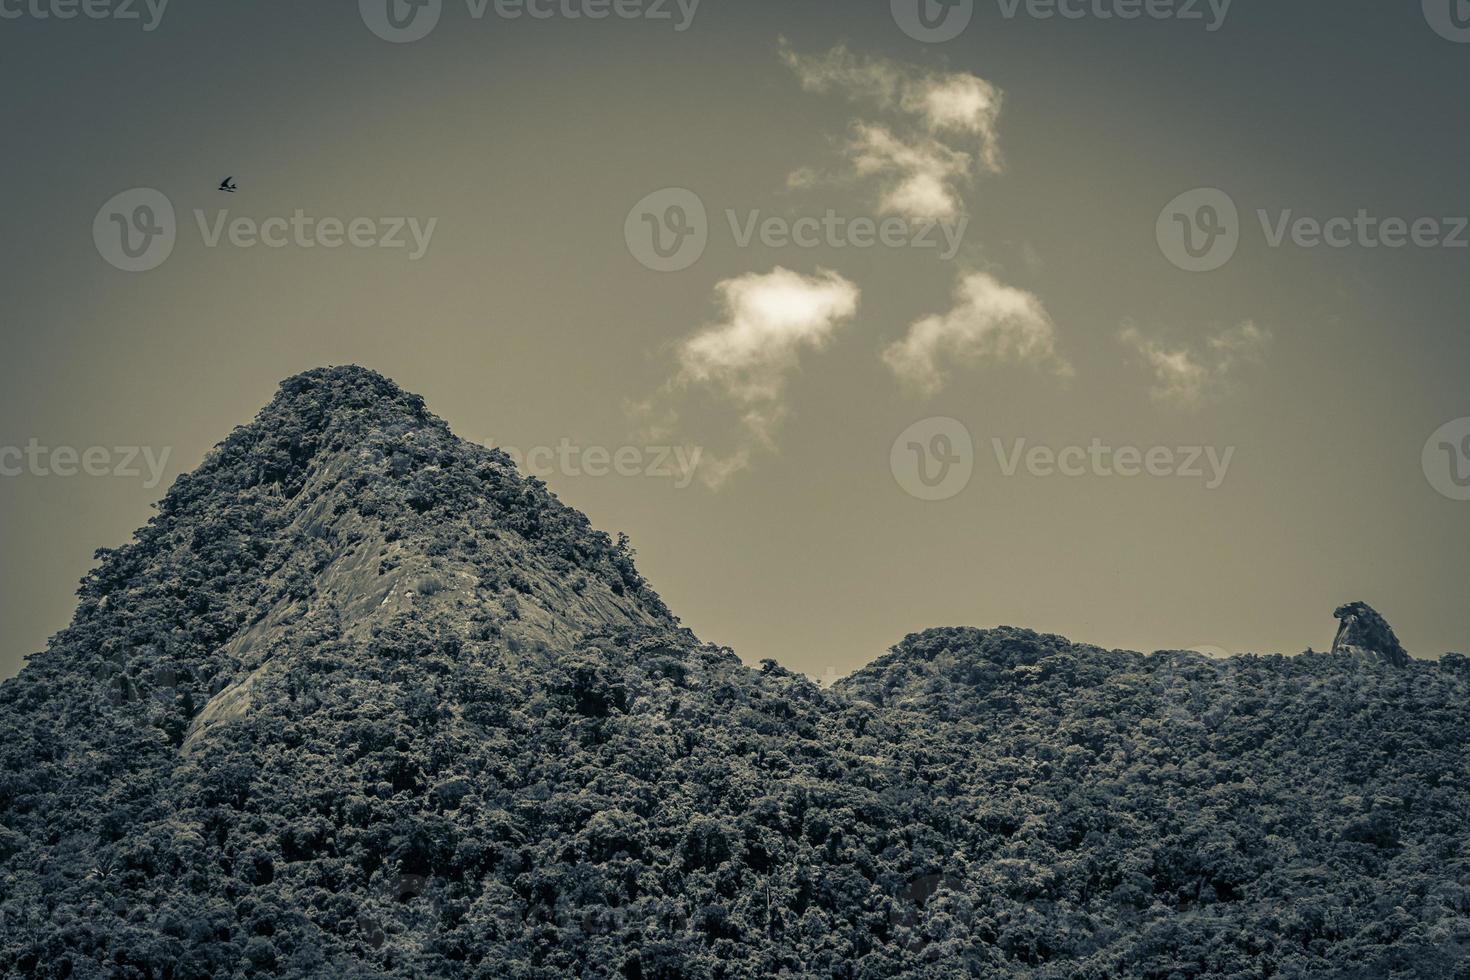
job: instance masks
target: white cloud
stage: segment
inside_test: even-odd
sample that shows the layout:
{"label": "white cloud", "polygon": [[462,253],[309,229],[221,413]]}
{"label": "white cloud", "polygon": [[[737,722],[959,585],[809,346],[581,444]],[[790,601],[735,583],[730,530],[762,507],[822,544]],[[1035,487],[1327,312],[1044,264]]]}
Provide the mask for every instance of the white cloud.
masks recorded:
{"label": "white cloud", "polygon": [[[960,188],[971,179],[977,160],[986,170],[999,171],[1002,165],[997,130],[1003,95],[995,86],[973,74],[924,72],[887,59],[854,55],[842,44],[823,55],[801,56],[782,38],[780,54],[808,92],[842,94],[851,101],[893,117],[889,125],[857,120],[852,127],[854,135],[845,149],[849,165],[857,176],[879,176],[884,182],[880,203],[884,211],[912,217],[950,218],[964,210]],[[801,185],[811,182],[811,171],[799,171]],[[957,138],[965,140],[965,150],[950,144]]]}
{"label": "white cloud", "polygon": [[979,140],[981,161],[991,171],[1001,170],[997,127],[1002,98],[999,90],[978,76],[962,74],[931,76],[919,89],[916,97],[922,101],[924,115],[932,132],[952,132],[974,136]]}
{"label": "white cloud", "polygon": [[924,394],[934,394],[945,386],[948,366],[1003,361],[1026,363],[1046,368],[1065,378],[1073,374],[1070,364],[1057,353],[1055,326],[1040,300],[1031,293],[1005,285],[986,273],[976,273],[963,277],[955,291],[955,305],[949,312],[920,319],[911,325],[904,339],[891,344],[883,353],[883,359],[900,379]]}
{"label": "white cloud", "polygon": [[859,123],[855,128],[856,134],[848,149],[853,168],[859,176],[879,176],[884,182],[879,206],[884,212],[912,217],[953,218],[964,212],[964,203],[955,189],[955,183],[968,179],[971,163],[969,155],[949,148],[934,139],[905,143],[884,127]]}
{"label": "white cloud", "polygon": [[662,394],[670,403],[658,414],[651,403],[640,407],[645,415],[661,415],[660,432],[669,432],[678,419],[678,397],[694,388],[706,391],[739,410],[737,448],[723,456],[706,452],[700,468],[701,479],[716,488],[733,474],[749,466],[754,450],[775,451],[775,432],[786,413],[785,390],[790,376],[798,369],[802,351],[822,349],[837,330],[856,315],[860,292],[857,286],[833,272],[822,270],[809,277],[777,266],[771,273],[746,275],[720,282],[716,288],[723,314],[718,322],[705,326],[676,346],[679,370]]}
{"label": "white cloud", "polygon": [[1194,408],[1228,393],[1240,366],[1261,361],[1270,339],[1270,333],[1249,320],[1222,331],[1207,339],[1202,349],[1170,347],[1145,336],[1136,325],[1126,323],[1119,334],[1120,341],[1141,356],[1153,374],[1150,396],[1156,401],[1184,408]]}
{"label": "white cloud", "polygon": [[866,103],[875,109],[907,115],[932,134],[953,133],[976,138],[980,143],[982,160],[992,169],[1000,169],[997,124],[1003,100],[1001,90],[974,74],[925,72],[885,58],[857,56],[840,44],[823,55],[801,55],[782,38],[780,44],[781,58],[794,72],[805,89],[820,94],[836,92],[857,103]]}
{"label": "white cloud", "polygon": [[859,292],[857,287],[833,272],[822,271],[811,278],[780,267],[767,274],[751,274],[720,282],[716,288],[726,315],[723,321],[701,330],[680,345],[681,379],[687,383],[709,383],[723,388],[732,398],[749,403],[778,400],[787,375],[795,368],[801,348],[821,348],[839,324],[855,316]]}

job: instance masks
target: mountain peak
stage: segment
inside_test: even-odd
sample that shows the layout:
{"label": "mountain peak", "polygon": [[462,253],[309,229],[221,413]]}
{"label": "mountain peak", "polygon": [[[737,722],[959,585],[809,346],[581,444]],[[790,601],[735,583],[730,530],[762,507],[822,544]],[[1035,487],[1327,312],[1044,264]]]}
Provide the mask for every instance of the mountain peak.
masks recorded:
{"label": "mountain peak", "polygon": [[256,424],[278,424],[284,420],[294,420],[297,424],[310,429],[323,430],[345,421],[357,425],[391,425],[396,423],[431,427],[447,436],[449,432],[447,425],[428,411],[423,398],[402,388],[389,378],[373,370],[356,365],[319,367],[283,380],[275,397],[258,416]]}
{"label": "mountain peak", "polygon": [[1394,632],[1382,615],[1365,602],[1352,602],[1335,609],[1334,616],[1341,623],[1332,647],[1332,653],[1356,656],[1401,667],[1409,663],[1410,659]]}
{"label": "mountain peak", "polygon": [[424,411],[424,401],[420,396],[407,392],[389,378],[374,370],[354,364],[311,369],[286,379],[279,385],[279,393],[269,408],[286,409],[319,403],[325,407],[359,409],[399,406],[412,411]]}
{"label": "mountain peak", "polygon": [[100,564],[84,581],[76,620],[41,659],[76,663],[109,678],[117,701],[147,697],[154,677],[167,677],[176,694],[162,726],[176,739],[196,744],[206,731],[238,718],[302,656],[312,655],[302,636],[388,651],[416,645],[418,635],[495,657],[564,648],[582,634],[612,628],[672,628],[678,623],[634,568],[631,552],[565,505],[538,480],[522,477],[506,454],[458,439],[414,396],[376,372],[354,366],[316,369],[290,378],[251,424],[238,428],[170,489],[153,518],[128,546],[99,552]]}

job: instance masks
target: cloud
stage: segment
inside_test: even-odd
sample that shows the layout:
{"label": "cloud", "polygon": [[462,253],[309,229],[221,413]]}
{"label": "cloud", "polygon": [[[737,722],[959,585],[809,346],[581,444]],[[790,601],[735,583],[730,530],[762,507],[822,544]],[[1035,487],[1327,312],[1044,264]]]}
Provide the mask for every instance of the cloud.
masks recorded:
{"label": "cloud", "polygon": [[901,381],[928,396],[945,387],[948,366],[993,362],[1017,362],[1043,367],[1064,378],[1073,374],[1070,364],[1057,353],[1055,326],[1040,300],[1029,292],[1005,285],[987,273],[974,273],[963,277],[955,289],[954,306],[949,312],[920,319],[910,326],[905,338],[890,345],[883,353],[884,361]]}
{"label": "cloud", "polygon": [[779,267],[766,274],[749,274],[720,282],[715,288],[722,311],[721,319],[696,331],[677,345],[678,372],[662,391],[662,410],[652,402],[639,407],[645,416],[659,416],[657,431],[667,433],[677,424],[679,400],[693,390],[706,392],[739,411],[737,447],[725,455],[706,453],[699,473],[706,483],[716,489],[733,474],[749,466],[755,450],[774,451],[776,430],[786,414],[785,391],[790,376],[798,369],[802,351],[822,349],[837,330],[856,315],[861,290],[835,272],[820,270],[810,277]]}
{"label": "cloud", "polygon": [[1184,408],[1196,408],[1229,392],[1240,367],[1261,361],[1271,338],[1268,331],[1248,320],[1207,338],[1202,349],[1169,347],[1144,335],[1135,324],[1125,324],[1119,334],[1119,340],[1140,355],[1153,374],[1150,396],[1158,402]]}
{"label": "cloud", "polygon": [[887,129],[877,125],[857,124],[854,138],[847,149],[855,172],[861,176],[878,176],[885,181],[879,204],[883,212],[913,217],[954,218],[964,211],[963,201],[954,188],[955,184],[968,178],[972,159],[966,154],[955,151],[934,140],[904,142]]}
{"label": "cloud", "polygon": [[846,96],[850,101],[908,117],[932,135],[949,134],[972,137],[978,142],[980,159],[991,170],[1001,169],[997,125],[1003,99],[1001,91],[985,80],[969,73],[928,73],[888,59],[855,55],[841,44],[824,54],[808,56],[796,52],[784,38],[780,40],[780,55],[807,91],[822,94],[835,92]]}
{"label": "cloud", "polygon": [[932,132],[942,133],[949,132],[976,137],[979,141],[981,162],[991,171],[1002,170],[998,136],[998,121],[1002,100],[1001,92],[985,80],[973,75],[952,74],[929,77],[919,91],[918,98],[922,100],[923,114]]}
{"label": "cloud", "polygon": [[[1003,98],[997,87],[973,74],[925,72],[887,59],[854,55],[842,44],[822,55],[800,55],[782,38],[780,55],[807,91],[822,94],[838,92],[852,102],[892,117],[886,124],[855,119],[844,152],[853,176],[882,178],[881,209],[910,217],[948,218],[964,211],[960,187],[971,179],[977,162],[988,171],[998,172],[1002,167],[998,136],[998,120]],[[792,177],[792,186],[809,186],[814,172],[804,169]],[[953,145],[963,140],[964,148]]]}

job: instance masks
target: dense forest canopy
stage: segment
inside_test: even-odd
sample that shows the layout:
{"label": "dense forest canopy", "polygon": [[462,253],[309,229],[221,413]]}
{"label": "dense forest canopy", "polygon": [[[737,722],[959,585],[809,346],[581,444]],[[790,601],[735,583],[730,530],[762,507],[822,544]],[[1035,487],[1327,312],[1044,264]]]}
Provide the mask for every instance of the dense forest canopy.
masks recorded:
{"label": "dense forest canopy", "polygon": [[1470,977],[1470,662],[1456,654],[1432,661],[1373,656],[1360,610],[1352,653],[1210,659],[1190,652],[1113,652],[1019,629],[937,629],[914,635],[830,691],[767,660],[755,669],[687,632],[637,573],[626,541],[608,539],[497,452],[461,442],[415,398],[370,371],[339,367],[292,378],[252,425],[236,430],[195,473],[180,479],[130,546],[100,553],[73,623],[0,692],[0,972],[21,977],[191,978],[269,976],[530,978],[881,977],[1193,978]]}

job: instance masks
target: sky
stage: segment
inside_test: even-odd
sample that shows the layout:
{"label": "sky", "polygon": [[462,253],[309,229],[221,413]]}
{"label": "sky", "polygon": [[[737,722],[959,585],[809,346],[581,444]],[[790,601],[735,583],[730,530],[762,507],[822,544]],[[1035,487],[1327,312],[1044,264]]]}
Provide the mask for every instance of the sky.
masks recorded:
{"label": "sky", "polygon": [[646,578],[700,638],[828,680],[857,669],[911,632],[935,626],[1024,626],[1111,648],[1293,653],[1331,645],[1336,605],[1361,599],[1381,610],[1416,657],[1470,650],[1470,387],[1467,160],[1470,21],[1447,0],[1386,4],[1077,0],[862,0],[569,0],[230,4],[0,0],[0,184],[10,233],[0,238],[5,300],[0,320],[0,676],[10,676],[68,620],[95,549],[124,544],[177,477],[270,400],[282,379],[323,364],[362,363],[423,396],[460,436],[507,448],[598,527],[630,534]]}

